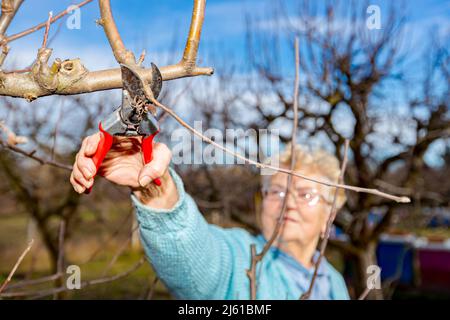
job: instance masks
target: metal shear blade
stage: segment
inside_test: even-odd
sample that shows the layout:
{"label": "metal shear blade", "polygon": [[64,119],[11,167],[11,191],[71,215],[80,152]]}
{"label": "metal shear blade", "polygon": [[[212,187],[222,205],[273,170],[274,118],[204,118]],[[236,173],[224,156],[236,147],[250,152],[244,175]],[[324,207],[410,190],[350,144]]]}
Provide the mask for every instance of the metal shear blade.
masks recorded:
{"label": "metal shear blade", "polygon": [[[153,114],[153,108],[150,102],[146,97],[144,93],[144,88],[145,82],[133,68],[125,64],[121,64],[122,80],[123,84],[122,97],[122,105],[110,115],[102,121],[103,129],[112,135],[131,136],[139,135],[146,136],[151,135],[159,131],[158,123]],[[162,87],[162,77],[158,68],[152,62],[152,79],[150,87],[155,98],[158,97]]]}

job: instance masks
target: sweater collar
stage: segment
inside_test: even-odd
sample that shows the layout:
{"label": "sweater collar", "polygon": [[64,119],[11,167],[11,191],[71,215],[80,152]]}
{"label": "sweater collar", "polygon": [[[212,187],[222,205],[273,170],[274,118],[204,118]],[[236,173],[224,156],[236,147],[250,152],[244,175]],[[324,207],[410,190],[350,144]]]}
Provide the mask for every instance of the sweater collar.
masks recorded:
{"label": "sweater collar", "polygon": [[[310,268],[307,268],[288,253],[284,251],[277,247],[272,246],[269,251],[272,255],[274,259],[280,259],[284,263],[304,273],[312,276],[314,272],[314,266]],[[323,276],[327,274],[327,270],[326,266],[328,263],[324,255],[319,266],[318,271],[318,276]],[[267,241],[263,235],[259,234],[257,238],[263,247]],[[320,255],[320,251],[316,250],[313,256],[313,262],[317,261],[317,260]]]}

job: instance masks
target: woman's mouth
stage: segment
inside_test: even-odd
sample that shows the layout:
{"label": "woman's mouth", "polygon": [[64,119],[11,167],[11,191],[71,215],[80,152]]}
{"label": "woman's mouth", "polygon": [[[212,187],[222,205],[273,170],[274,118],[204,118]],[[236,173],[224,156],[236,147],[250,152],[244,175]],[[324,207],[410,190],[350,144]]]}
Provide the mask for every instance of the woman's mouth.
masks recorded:
{"label": "woman's mouth", "polygon": [[298,220],[288,216],[285,216],[283,220],[286,222],[293,222],[298,223]]}

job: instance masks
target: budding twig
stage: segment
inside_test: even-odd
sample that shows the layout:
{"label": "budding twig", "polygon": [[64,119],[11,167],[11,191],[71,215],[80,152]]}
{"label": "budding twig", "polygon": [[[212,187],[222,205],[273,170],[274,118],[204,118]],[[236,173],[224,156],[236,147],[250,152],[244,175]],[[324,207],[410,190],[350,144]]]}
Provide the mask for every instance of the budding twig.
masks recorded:
{"label": "budding twig", "polygon": [[[250,282],[250,298],[255,301],[256,297],[256,271],[257,263],[260,262],[272,246],[275,241],[278,237],[282,229],[289,195],[292,183],[292,175],[288,175],[287,183],[285,193],[285,197],[283,200],[280,213],[275,227],[269,240],[265,244],[262,250],[259,254],[256,254],[256,248],[254,244],[251,245],[251,258],[250,269],[247,270],[247,275]],[[299,84],[299,46],[298,39],[296,36],[295,43],[295,73],[293,105],[293,128],[291,140],[291,157],[290,170],[293,171],[295,166],[295,155],[296,139],[298,123],[298,106]]]}
{"label": "budding twig", "polygon": [[6,279],[5,280],[0,288],[0,293],[6,288],[8,284],[11,280],[18,267],[21,263],[23,259],[24,259],[26,255],[30,250],[34,242],[34,239],[32,239],[29,243],[25,250],[22,253],[15,264],[13,268]]}
{"label": "budding twig", "polygon": [[383,192],[377,189],[365,188],[344,184],[335,183],[310,177],[291,170],[278,167],[266,164],[250,159],[224,147],[196,130],[188,124],[170,108],[164,105],[155,99],[148,96],[146,97],[154,104],[166,112],[184,127],[204,141],[233,156],[245,162],[245,163],[253,165],[259,168],[270,169],[279,172],[295,176],[310,181],[318,183],[325,186],[339,188],[356,192],[372,194],[401,203],[409,203],[411,198],[404,196],[397,196]]}
{"label": "budding twig", "polygon": [[[309,299],[313,289],[315,281],[317,277],[319,267],[325,253],[328,242],[330,235],[332,225],[336,217],[337,213],[337,205],[338,189],[336,189],[334,195],[333,201],[329,216],[327,222],[325,236],[321,243],[320,248],[320,253],[318,258],[314,263],[314,273],[307,291],[301,295],[300,300],[305,300]],[[344,154],[343,159],[341,166],[340,173],[338,180],[339,184],[343,182],[348,159],[349,140],[345,140]]]}
{"label": "budding twig", "polygon": [[18,147],[9,145],[0,140],[0,145],[11,150],[15,152],[23,155],[38,162],[42,165],[47,165],[66,170],[70,171],[74,168],[70,165],[63,164],[55,161],[49,160],[39,157],[35,155],[35,150],[34,150],[30,152],[24,150]]}
{"label": "budding twig", "polygon": [[[8,43],[18,39],[34,32],[46,27],[47,21],[45,21],[33,27],[12,35],[4,38],[0,43],[1,44]],[[53,23],[66,15],[70,12],[69,8],[65,9],[67,10],[64,10],[55,16],[50,20],[50,23]],[[93,1],[94,0],[86,0],[71,6],[73,8],[77,7],[78,8],[79,8]]]}
{"label": "budding twig", "polygon": [[48,18],[46,23],[44,35],[42,44],[42,48],[46,48],[48,36],[51,22],[53,14],[53,13],[51,10],[48,15]]}
{"label": "budding twig", "polygon": [[[58,293],[65,292],[71,290],[65,286],[61,286],[63,287],[42,290],[38,291],[27,291],[11,292],[1,293],[0,297],[5,298],[10,298],[31,296],[32,299],[40,298]],[[93,285],[102,284],[118,280],[127,276],[134,272],[144,264],[145,258],[142,257],[137,263],[127,270],[118,274],[109,277],[105,277],[91,280],[82,282],[79,286],[83,289],[89,286]]]}

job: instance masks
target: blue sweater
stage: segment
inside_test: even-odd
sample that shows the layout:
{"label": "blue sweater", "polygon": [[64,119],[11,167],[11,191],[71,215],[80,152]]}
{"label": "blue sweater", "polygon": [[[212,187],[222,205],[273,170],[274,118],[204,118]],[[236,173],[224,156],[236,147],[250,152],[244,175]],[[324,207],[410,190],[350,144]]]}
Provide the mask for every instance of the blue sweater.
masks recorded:
{"label": "blue sweater", "polygon": [[[144,205],[132,194],[132,198],[140,228],[141,239],[147,256],[158,276],[177,299],[250,299],[249,282],[246,272],[250,264],[250,244],[256,244],[257,252],[261,251],[266,241],[262,236],[255,237],[243,229],[237,228],[224,229],[207,223],[198,209],[194,201],[185,191],[181,179],[173,170],[169,169],[178,191],[179,199],[175,206],[169,210],[154,209]],[[287,254],[273,247],[269,251],[257,267],[257,299],[298,299],[307,288],[313,272],[305,268]],[[319,271],[319,275],[313,289],[312,299],[349,299],[348,294],[343,277],[323,258]]]}

